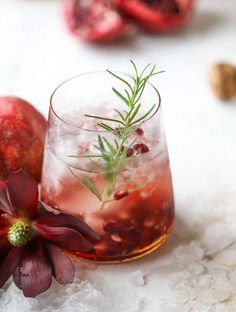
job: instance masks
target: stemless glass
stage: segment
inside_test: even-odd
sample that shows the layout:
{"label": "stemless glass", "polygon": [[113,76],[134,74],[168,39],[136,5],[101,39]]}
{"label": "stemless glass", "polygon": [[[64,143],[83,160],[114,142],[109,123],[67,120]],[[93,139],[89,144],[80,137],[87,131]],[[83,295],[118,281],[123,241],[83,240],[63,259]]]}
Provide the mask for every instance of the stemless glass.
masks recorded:
{"label": "stemless glass", "polygon": [[[122,262],[138,258],[147,254],[154,250],[164,243],[170,233],[174,218],[174,204],[171,175],[169,165],[168,155],[161,113],[160,96],[153,84],[147,83],[141,99],[142,104],[136,117],[137,121],[149,111],[154,104],[154,109],[146,118],[130,127],[129,138],[120,148],[115,156],[119,164],[115,172],[113,167],[104,166],[104,159],[100,157],[101,140],[108,154],[112,152],[112,146],[116,149],[119,144],[119,135],[123,127],[111,120],[105,122],[116,129],[115,133],[102,128],[97,124],[102,121],[85,115],[97,115],[112,119],[119,118],[117,111],[125,111],[125,104],[112,89],[113,85],[118,90],[123,90],[123,84],[107,72],[91,72],[74,77],[61,84],[54,92],[51,97],[48,129],[44,157],[42,185],[42,198],[44,202],[59,211],[71,214],[82,219],[89,225],[101,236],[101,240],[95,243],[95,249],[93,253],[75,254],[81,258],[106,263]],[[126,79],[131,76],[124,73],[118,73]],[[126,154],[124,159],[120,156],[125,148]]]}

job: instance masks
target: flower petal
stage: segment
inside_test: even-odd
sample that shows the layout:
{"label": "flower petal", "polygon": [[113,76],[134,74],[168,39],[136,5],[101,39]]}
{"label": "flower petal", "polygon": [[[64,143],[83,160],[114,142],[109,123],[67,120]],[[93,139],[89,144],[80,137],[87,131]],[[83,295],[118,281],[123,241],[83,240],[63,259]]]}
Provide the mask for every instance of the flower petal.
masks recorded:
{"label": "flower petal", "polygon": [[0,180],[0,190],[5,190],[7,185],[6,184],[4,181]]}
{"label": "flower petal", "polygon": [[80,219],[65,213],[56,214],[49,212],[45,210],[44,214],[35,221],[39,224],[44,224],[49,226],[64,227],[68,227],[75,230],[79,232],[83,235],[87,237],[94,238],[92,239],[98,240],[100,239],[99,235],[83,221]]}
{"label": "flower petal", "polygon": [[51,285],[52,279],[52,270],[50,265],[45,255],[43,248],[39,245],[35,246],[35,248],[30,248],[28,245],[28,249],[21,262],[18,268],[14,271],[13,279],[17,287],[23,290],[24,295],[27,297],[35,297],[40,294],[48,290]]}
{"label": "flower petal", "polygon": [[37,182],[29,175],[23,170],[20,170],[10,174],[8,181],[7,190],[8,197],[11,204],[15,209],[25,213],[28,213],[32,215],[37,212],[38,198],[38,189]]}
{"label": "flower petal", "polygon": [[0,266],[1,264],[1,263],[6,256],[9,251],[11,247],[7,238],[6,234],[1,234],[1,231],[0,234]]}
{"label": "flower petal", "polygon": [[72,229],[64,227],[52,227],[40,224],[37,224],[37,226],[35,226],[37,233],[49,241],[53,243],[61,248],[77,252],[91,252],[95,249],[94,248],[93,244],[89,242],[89,241],[76,231]]}
{"label": "flower petal", "polygon": [[0,266],[0,288],[3,286],[14,272],[19,264],[22,256],[22,248],[14,247],[12,247],[5,258],[2,262]]}
{"label": "flower petal", "polygon": [[9,202],[7,197],[6,190],[6,184],[2,181],[0,181],[0,209],[1,211],[6,213],[12,216],[16,216],[16,213],[14,209]]}
{"label": "flower petal", "polygon": [[75,272],[75,268],[73,263],[69,257],[60,249],[54,245],[50,244],[47,244],[47,248],[52,262],[53,268],[53,275],[57,281],[59,283],[63,285],[67,284],[68,283],[72,283],[73,281],[74,276]]}
{"label": "flower petal", "polygon": [[16,286],[20,289],[21,289],[20,278],[20,266],[18,266],[14,272],[13,276],[13,280]]}
{"label": "flower petal", "polygon": [[0,238],[2,234],[7,233],[7,232],[11,225],[12,225],[10,220],[12,220],[4,213],[0,213]]}

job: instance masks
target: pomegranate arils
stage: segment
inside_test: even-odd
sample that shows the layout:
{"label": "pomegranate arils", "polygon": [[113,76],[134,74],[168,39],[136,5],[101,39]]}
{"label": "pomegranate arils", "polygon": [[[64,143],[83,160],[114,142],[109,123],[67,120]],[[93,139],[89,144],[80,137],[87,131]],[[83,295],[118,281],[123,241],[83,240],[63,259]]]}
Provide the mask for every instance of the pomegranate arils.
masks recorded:
{"label": "pomegranate arils", "polygon": [[118,234],[120,233],[119,228],[120,228],[118,223],[118,226],[117,223],[118,222],[112,221],[108,222],[103,226],[104,231],[110,234]]}
{"label": "pomegranate arils", "polygon": [[140,135],[138,136],[142,136],[144,133],[144,132],[142,128],[138,128],[135,130],[135,134]]}
{"label": "pomegranate arils", "polygon": [[148,5],[161,11],[167,13],[178,14],[180,13],[180,9],[175,0],[144,0],[144,2]]}
{"label": "pomegranate arils", "polygon": [[[134,153],[134,150],[132,148],[128,148],[127,151],[126,157],[127,155],[127,157],[131,157]],[[123,152],[125,147],[123,145],[121,148],[121,152]]]}
{"label": "pomegranate arils", "polygon": [[120,200],[125,197],[128,196],[129,192],[126,190],[122,190],[115,192],[113,196],[114,199],[116,200]]}
{"label": "pomegranate arils", "polygon": [[148,146],[143,143],[138,143],[133,146],[133,150],[138,154],[143,154],[149,152],[149,150]]}
{"label": "pomegranate arils", "polygon": [[131,157],[132,156],[134,152],[132,148],[129,148],[127,151],[127,157]]}

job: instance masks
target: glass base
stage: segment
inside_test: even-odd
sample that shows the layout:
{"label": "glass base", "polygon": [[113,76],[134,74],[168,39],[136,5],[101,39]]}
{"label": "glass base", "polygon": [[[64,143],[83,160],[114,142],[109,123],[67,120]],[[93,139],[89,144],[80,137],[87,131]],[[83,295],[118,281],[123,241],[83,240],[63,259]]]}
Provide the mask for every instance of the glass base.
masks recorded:
{"label": "glass base", "polygon": [[104,258],[106,257],[100,258],[90,258],[84,257],[80,255],[72,254],[74,256],[78,259],[86,262],[90,262],[100,264],[108,264],[123,263],[135,260],[143,257],[151,253],[157,249],[164,244],[170,235],[171,231],[172,231],[173,225],[172,225],[167,232],[156,241],[152,244],[142,249],[137,252],[132,253],[122,256],[113,258],[111,257]]}

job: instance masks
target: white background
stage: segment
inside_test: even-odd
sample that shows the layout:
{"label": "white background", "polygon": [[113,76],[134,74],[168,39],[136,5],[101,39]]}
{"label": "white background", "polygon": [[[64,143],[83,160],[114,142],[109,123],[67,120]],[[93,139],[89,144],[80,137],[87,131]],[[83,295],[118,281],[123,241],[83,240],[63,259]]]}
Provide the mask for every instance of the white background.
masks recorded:
{"label": "white background", "polygon": [[77,42],[67,33],[61,13],[61,2],[54,0],[0,0],[0,94],[20,96],[31,102],[46,116],[48,111],[50,94],[59,83],[69,77],[82,72],[99,69],[108,69],[129,71],[129,59],[133,59],[140,68],[150,62],[155,63],[167,72],[153,80],[162,95],[163,108],[175,190],[177,217],[173,235],[166,245],[152,255],[138,261],[124,265],[95,267],[78,263],[78,275],[74,285],[63,288],[54,285],[52,289],[36,300],[25,300],[17,289],[9,282],[0,293],[0,311],[8,312],[33,311],[111,312],[208,311],[236,311],[236,283],[235,279],[236,249],[232,230],[236,221],[236,108],[236,100],[226,103],[219,102],[210,91],[208,84],[208,68],[216,61],[226,60],[236,64],[236,0],[212,0],[198,1],[194,19],[185,29],[172,34],[155,36],[141,33],[130,41],[103,46],[96,46]]}

